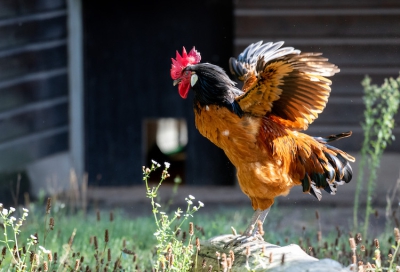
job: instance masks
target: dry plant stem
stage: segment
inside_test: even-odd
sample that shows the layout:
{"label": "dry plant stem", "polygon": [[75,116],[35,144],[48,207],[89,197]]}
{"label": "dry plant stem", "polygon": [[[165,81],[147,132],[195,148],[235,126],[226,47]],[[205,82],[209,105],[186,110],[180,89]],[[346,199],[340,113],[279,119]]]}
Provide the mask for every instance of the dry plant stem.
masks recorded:
{"label": "dry plant stem", "polygon": [[46,208],[44,224],[44,229],[45,227],[44,232],[43,245],[44,247],[46,243],[46,239],[48,232],[51,230],[47,228],[47,222],[49,213],[50,215],[51,203],[51,198],[49,198],[47,199]]}
{"label": "dry plant stem", "polygon": [[21,175],[22,174],[18,174],[17,178],[16,187],[15,194],[13,188],[11,188],[11,195],[14,203],[14,207],[18,207],[18,198],[20,191]]}
{"label": "dry plant stem", "polygon": [[323,245],[322,244],[322,231],[321,222],[318,210],[316,210],[316,217],[318,224],[318,228],[319,230],[317,234],[317,238],[319,246]]}
{"label": "dry plant stem", "polygon": [[377,176],[377,169],[379,166],[380,161],[381,157],[379,154],[375,154],[378,156],[373,156],[371,161],[371,165],[374,169],[370,171],[370,176],[369,176],[367,188],[368,188],[367,193],[367,203],[366,207],[365,218],[363,236],[367,237],[369,221],[370,216],[373,212],[371,203],[372,201],[372,194],[375,188],[375,183]]}
{"label": "dry plant stem", "polygon": [[12,253],[13,251],[10,247],[9,243],[8,243],[9,241],[7,233],[7,226],[4,221],[3,225],[4,231],[4,238],[5,238],[4,242],[8,250],[11,254],[12,258],[15,263],[18,263],[17,259],[16,259],[14,254]]}
{"label": "dry plant stem", "polygon": [[[359,164],[359,170],[356,185],[353,210],[353,221],[354,229],[358,229],[358,215],[359,203],[359,199],[362,189],[362,183],[363,181],[367,155],[367,151],[364,147],[361,150],[361,158]],[[364,132],[364,140],[362,145],[363,147],[367,145],[370,140],[369,131],[371,129],[366,129]]]}
{"label": "dry plant stem", "polygon": [[65,262],[68,257],[69,254],[72,249],[72,246],[73,240],[76,234],[76,227],[73,231],[68,244],[66,248],[65,246],[65,251],[63,255],[60,259],[60,263],[58,269],[59,270],[65,271],[66,269],[66,267],[63,268],[65,269],[61,269]]}
{"label": "dry plant stem", "polygon": [[[389,267],[392,268],[394,267],[394,262],[399,251],[400,245],[400,241],[396,241],[395,253],[394,251],[393,256],[394,257],[392,257],[390,262]],[[395,269],[397,268],[393,268]]]}
{"label": "dry plant stem", "polygon": [[[400,186],[400,169],[399,172],[399,177],[394,185],[392,190],[389,190],[386,197],[387,203],[386,209],[385,213],[386,219],[388,223],[394,219],[392,217],[391,219],[392,209],[392,205],[394,202],[397,195],[398,190]],[[390,193],[391,191],[391,196],[389,195]]]}

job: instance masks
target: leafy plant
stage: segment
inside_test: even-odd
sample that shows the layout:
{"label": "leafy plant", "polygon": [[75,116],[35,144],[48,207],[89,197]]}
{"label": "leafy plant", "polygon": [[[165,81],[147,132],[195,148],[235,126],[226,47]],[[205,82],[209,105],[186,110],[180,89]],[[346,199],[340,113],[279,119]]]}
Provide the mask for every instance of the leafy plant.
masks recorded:
{"label": "leafy plant", "polygon": [[399,106],[400,96],[399,88],[400,82],[400,76],[396,79],[391,78],[385,80],[381,86],[371,85],[371,80],[367,75],[362,83],[364,90],[364,95],[363,99],[366,107],[364,113],[365,120],[362,124],[362,128],[364,133],[364,140],[362,144],[361,155],[354,202],[353,218],[354,228],[357,229],[358,225],[358,213],[361,192],[364,182],[364,174],[366,169],[368,169],[368,175],[366,201],[366,208],[363,233],[365,238],[367,235],[370,216],[373,212],[372,206],[373,194],[375,188],[377,177],[377,171],[379,167],[381,158],[384,151],[390,142],[394,140],[394,136],[392,133],[394,126],[394,116],[398,110]]}
{"label": "leafy plant", "polygon": [[[37,236],[32,235],[28,238],[26,247],[20,247],[18,244],[18,237],[21,232],[21,227],[28,216],[28,210],[24,208],[21,210],[23,211],[22,215],[18,220],[14,216],[15,208],[11,207],[8,209],[4,208],[0,202],[0,216],[2,220],[2,225],[4,230],[3,237],[4,240],[0,240],[0,243],[3,243],[5,245],[2,251],[2,260],[0,260],[0,266],[4,259],[7,251],[11,257],[17,271],[25,271],[28,266],[27,260],[30,260],[29,251],[31,247],[37,244]],[[47,252],[45,248],[41,247],[43,254]],[[31,262],[31,266],[34,268],[35,264]],[[35,258],[41,258],[38,254]]]}
{"label": "leafy plant", "polygon": [[[182,225],[199,209],[205,205],[202,202],[198,201],[198,206],[194,206],[193,203],[194,198],[191,194],[185,199],[187,203],[186,211],[184,212],[179,208],[176,210],[171,218],[166,212],[160,211],[161,205],[155,201],[158,195],[159,188],[164,180],[169,177],[168,171],[169,163],[165,163],[165,168],[162,173],[161,179],[157,186],[150,188],[148,181],[151,173],[161,166],[161,165],[154,161],[153,160],[151,168],[147,168],[143,167],[143,180],[145,181],[147,193],[147,197],[151,199],[152,210],[157,229],[157,230],[154,234],[157,240],[157,260],[154,264],[153,268],[157,271],[187,271],[191,268],[192,260],[192,256],[194,253],[192,242],[194,233],[194,227],[192,221],[189,225],[189,238],[186,244],[184,244],[185,239],[181,240],[177,238],[178,234],[182,231]],[[180,218],[183,218],[178,225],[174,227],[174,225]]]}

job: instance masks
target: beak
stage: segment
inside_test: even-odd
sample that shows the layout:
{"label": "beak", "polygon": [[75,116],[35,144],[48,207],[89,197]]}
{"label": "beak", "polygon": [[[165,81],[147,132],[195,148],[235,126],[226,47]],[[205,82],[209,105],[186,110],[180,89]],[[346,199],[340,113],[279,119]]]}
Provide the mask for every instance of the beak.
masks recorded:
{"label": "beak", "polygon": [[173,86],[175,86],[180,83],[181,79],[179,78],[173,81]]}

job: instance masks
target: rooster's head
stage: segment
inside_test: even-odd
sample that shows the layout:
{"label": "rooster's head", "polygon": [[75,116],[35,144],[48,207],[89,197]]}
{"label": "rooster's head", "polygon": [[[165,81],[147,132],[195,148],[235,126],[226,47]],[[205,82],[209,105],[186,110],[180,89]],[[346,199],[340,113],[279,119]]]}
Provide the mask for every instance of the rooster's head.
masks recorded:
{"label": "rooster's head", "polygon": [[182,56],[177,50],[176,55],[176,59],[172,59],[172,63],[170,72],[172,77],[174,86],[178,84],[179,93],[182,98],[186,98],[190,88],[191,79],[193,74],[191,71],[184,69],[190,65],[194,65],[199,63],[201,59],[200,53],[193,48],[188,54],[183,46]]}

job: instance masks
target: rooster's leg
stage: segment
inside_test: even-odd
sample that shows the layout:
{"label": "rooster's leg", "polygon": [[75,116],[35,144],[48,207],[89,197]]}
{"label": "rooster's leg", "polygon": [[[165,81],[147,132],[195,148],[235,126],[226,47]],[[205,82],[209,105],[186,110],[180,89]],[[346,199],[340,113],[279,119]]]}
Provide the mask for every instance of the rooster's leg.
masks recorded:
{"label": "rooster's leg", "polygon": [[254,235],[258,230],[257,223],[259,220],[263,223],[270,209],[271,208],[269,208],[265,210],[261,210],[257,209],[254,213],[252,217],[249,225],[245,231],[244,230],[243,236],[249,236],[247,237]]}
{"label": "rooster's leg", "polygon": [[270,208],[269,208],[265,210],[261,210],[257,209],[254,213],[252,217],[249,225],[245,231],[241,236],[235,238],[227,243],[224,247],[226,248],[240,244],[242,244],[253,241],[258,238],[258,239],[262,239],[258,232],[258,228],[257,223],[259,220],[263,224],[267,215],[270,210]]}

